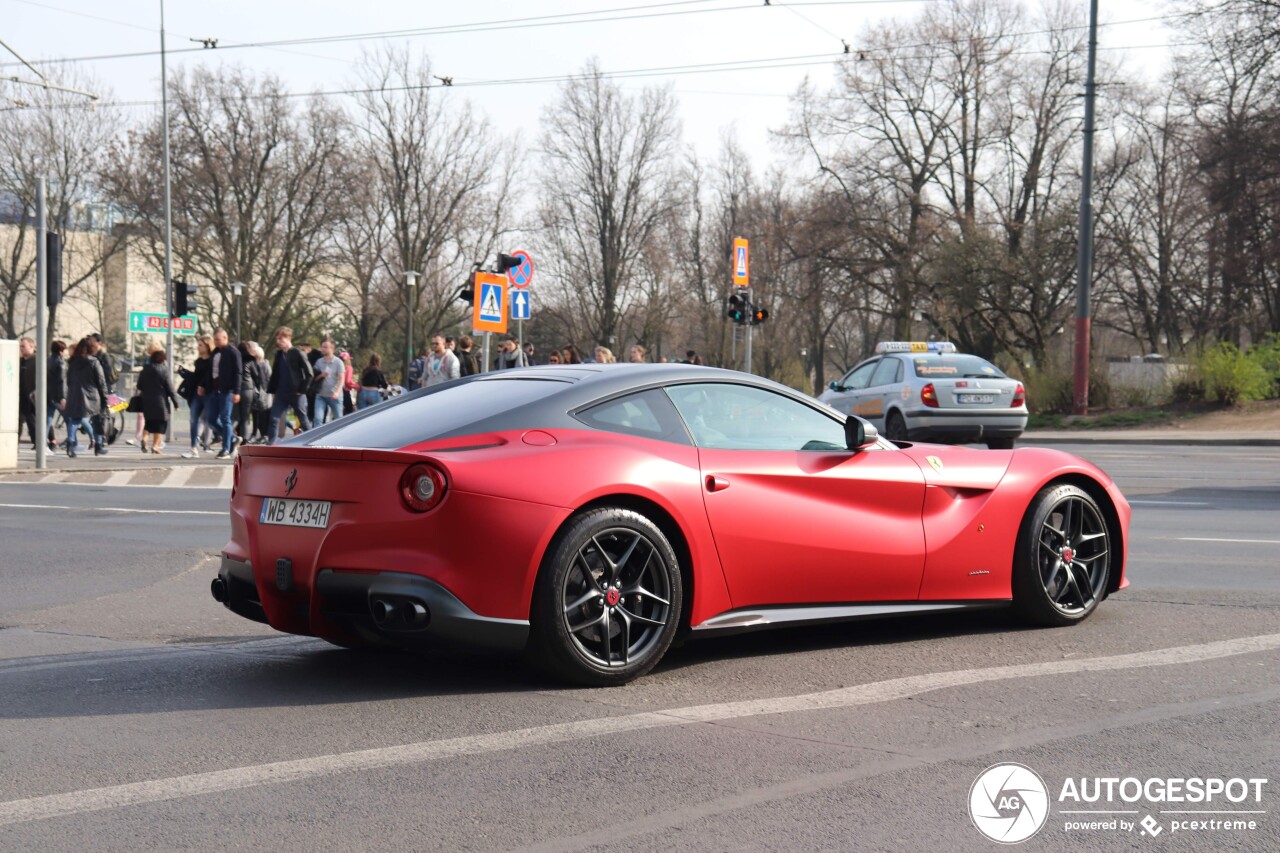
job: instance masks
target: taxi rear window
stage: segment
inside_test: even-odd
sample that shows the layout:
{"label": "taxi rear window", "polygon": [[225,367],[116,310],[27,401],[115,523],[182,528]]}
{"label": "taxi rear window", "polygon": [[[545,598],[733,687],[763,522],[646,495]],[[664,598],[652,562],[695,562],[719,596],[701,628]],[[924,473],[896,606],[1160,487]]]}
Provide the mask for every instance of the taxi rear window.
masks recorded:
{"label": "taxi rear window", "polygon": [[1005,374],[985,360],[977,356],[960,354],[935,355],[931,354],[912,357],[912,365],[917,377],[925,378],[966,377],[981,377],[1004,378]]}

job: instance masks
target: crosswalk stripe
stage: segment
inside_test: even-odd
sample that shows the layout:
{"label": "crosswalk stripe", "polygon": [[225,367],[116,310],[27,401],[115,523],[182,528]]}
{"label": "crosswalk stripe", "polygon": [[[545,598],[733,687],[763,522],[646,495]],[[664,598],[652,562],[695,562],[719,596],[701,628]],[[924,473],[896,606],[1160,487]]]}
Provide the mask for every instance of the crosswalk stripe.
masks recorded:
{"label": "crosswalk stripe", "polygon": [[196,469],[193,467],[178,467],[171,470],[161,482],[159,487],[180,487],[185,485],[191,479],[194,474]]}

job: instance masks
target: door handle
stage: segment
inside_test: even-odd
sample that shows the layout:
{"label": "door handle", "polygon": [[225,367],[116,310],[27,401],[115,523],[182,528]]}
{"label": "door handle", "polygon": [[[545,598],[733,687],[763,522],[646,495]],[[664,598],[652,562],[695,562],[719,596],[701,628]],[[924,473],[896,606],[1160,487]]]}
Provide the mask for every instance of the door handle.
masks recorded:
{"label": "door handle", "polygon": [[730,484],[727,479],[713,475],[707,475],[705,481],[707,491],[714,493],[728,488]]}

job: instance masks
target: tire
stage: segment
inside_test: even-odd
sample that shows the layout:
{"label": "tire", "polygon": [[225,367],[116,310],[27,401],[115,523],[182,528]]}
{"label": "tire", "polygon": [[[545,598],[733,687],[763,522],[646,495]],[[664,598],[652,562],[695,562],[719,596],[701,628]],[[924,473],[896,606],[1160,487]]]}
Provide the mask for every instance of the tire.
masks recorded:
{"label": "tire", "polygon": [[987,447],[992,450],[1013,450],[1016,439],[1010,438],[997,438],[995,439],[990,439],[986,441]]}
{"label": "tire", "polygon": [[1027,623],[1044,626],[1065,626],[1079,623],[1091,614],[1105,595],[1109,579],[1111,541],[1103,513],[1094,498],[1076,486],[1060,484],[1045,487],[1033,499],[1019,534],[1015,552],[1012,581],[1014,611]]}
{"label": "tire", "polygon": [[540,569],[531,610],[532,635],[529,650],[533,663],[559,679],[588,686],[613,686],[627,683],[650,671],[667,651],[679,626],[683,593],[679,562],[667,538],[651,520],[636,512],[615,506],[592,510],[573,519],[555,539]]}
{"label": "tire", "polygon": [[899,411],[891,411],[887,417],[886,421],[885,436],[888,440],[895,441],[909,441],[905,420]]}

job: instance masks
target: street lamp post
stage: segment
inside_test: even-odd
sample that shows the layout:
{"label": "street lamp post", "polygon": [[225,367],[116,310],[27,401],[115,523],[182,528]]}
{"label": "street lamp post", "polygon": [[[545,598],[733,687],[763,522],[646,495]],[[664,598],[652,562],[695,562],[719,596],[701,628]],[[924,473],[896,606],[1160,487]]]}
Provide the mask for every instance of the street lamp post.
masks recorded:
{"label": "street lamp post", "polygon": [[406,361],[406,367],[404,375],[404,383],[407,389],[413,357],[413,339],[415,304],[415,289],[419,273],[412,270],[406,270],[404,274],[406,281],[406,298],[408,307],[407,316]]}
{"label": "street lamp post", "polygon": [[231,283],[235,300],[236,314],[236,339],[237,343],[242,342],[241,329],[243,282],[235,281]]}

